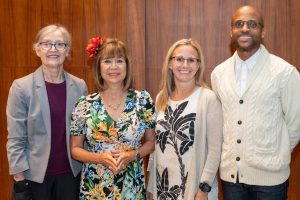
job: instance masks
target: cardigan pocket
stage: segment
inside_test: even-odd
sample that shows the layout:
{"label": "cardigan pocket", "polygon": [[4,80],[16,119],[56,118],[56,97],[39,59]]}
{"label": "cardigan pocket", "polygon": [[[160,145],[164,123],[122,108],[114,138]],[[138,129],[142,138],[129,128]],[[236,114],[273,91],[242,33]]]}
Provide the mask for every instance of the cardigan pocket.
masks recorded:
{"label": "cardigan pocket", "polygon": [[290,154],[286,152],[277,152],[277,156],[276,154],[260,154],[256,152],[251,152],[247,151],[245,155],[245,159],[249,166],[251,166],[258,169],[269,171],[275,171],[273,172],[279,171],[283,169],[285,169],[289,167],[290,159]]}
{"label": "cardigan pocket", "polygon": [[[290,152],[289,148],[284,145],[288,139],[284,137],[279,137],[278,131],[281,132],[278,130],[268,137],[273,139],[272,140],[268,139],[262,139],[258,137],[251,141],[251,140],[246,144],[245,159],[248,164],[253,167],[260,169],[271,171],[278,171],[289,167],[290,159]],[[268,135],[268,131],[263,134]]]}

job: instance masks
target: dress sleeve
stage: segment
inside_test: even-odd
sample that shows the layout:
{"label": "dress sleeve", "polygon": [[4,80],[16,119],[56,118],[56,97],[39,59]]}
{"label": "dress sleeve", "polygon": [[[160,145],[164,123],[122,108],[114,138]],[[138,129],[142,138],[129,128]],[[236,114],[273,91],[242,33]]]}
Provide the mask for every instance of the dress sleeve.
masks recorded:
{"label": "dress sleeve", "polygon": [[86,97],[82,96],[84,97],[80,97],[75,106],[73,110],[71,118],[70,133],[71,135],[78,136],[86,134],[86,120],[87,104]]}
{"label": "dress sleeve", "polygon": [[138,94],[138,98],[137,98],[139,102],[138,105],[140,108],[137,109],[140,110],[139,117],[145,124],[146,129],[151,129],[155,127],[155,118],[156,120],[155,108],[154,103],[150,95],[147,91],[143,90]]}

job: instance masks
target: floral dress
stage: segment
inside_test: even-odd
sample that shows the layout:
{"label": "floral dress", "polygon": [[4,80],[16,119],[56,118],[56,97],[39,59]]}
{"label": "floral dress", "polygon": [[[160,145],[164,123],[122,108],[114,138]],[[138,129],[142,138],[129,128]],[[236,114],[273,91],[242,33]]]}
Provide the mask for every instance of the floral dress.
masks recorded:
{"label": "floral dress", "polygon": [[192,150],[194,143],[195,125],[197,105],[200,93],[199,87],[196,91],[184,100],[178,101],[169,100],[167,109],[163,112],[158,113],[155,131],[156,133],[156,145],[155,149],[157,157],[156,173],[157,199],[160,200],[180,200],[185,199],[184,197],[188,176],[188,170],[192,161],[191,159]]}
{"label": "floral dress", "polygon": [[[106,151],[116,150],[117,149],[127,151],[140,148],[142,139],[146,129],[154,128],[155,124],[154,105],[149,93],[145,91],[138,91],[130,89],[127,95],[124,109],[118,120],[114,121],[109,115],[105,108],[100,95],[96,93],[80,98],[76,104],[72,114],[71,127],[71,134],[75,136],[85,135],[87,145],[86,149],[91,152],[100,153]],[[145,191],[143,159],[138,160],[130,163],[127,168],[115,175],[105,166],[101,164],[91,163],[84,163],[83,165],[80,189],[80,199],[111,199],[136,200],[145,199]]]}

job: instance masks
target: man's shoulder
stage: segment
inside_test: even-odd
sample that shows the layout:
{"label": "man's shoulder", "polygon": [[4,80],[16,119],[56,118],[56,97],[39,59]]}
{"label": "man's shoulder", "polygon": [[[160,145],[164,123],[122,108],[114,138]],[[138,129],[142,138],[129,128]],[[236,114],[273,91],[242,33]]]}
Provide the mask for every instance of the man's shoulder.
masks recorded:
{"label": "man's shoulder", "polygon": [[273,69],[271,70],[275,70],[276,68],[276,72],[278,70],[290,70],[295,67],[294,66],[282,58],[269,52],[262,44],[262,58],[264,58],[268,60],[270,65]]}
{"label": "man's shoulder", "polygon": [[288,74],[292,72],[292,71],[296,69],[294,66],[287,61],[280,57],[273,54],[270,54],[270,67],[272,72],[276,73],[281,74],[285,72]]}
{"label": "man's shoulder", "polygon": [[212,72],[212,73],[216,74],[223,73],[224,71],[229,69],[231,65],[232,66],[234,63],[234,59],[232,55],[231,57],[227,59],[218,65],[216,66]]}
{"label": "man's shoulder", "polygon": [[271,60],[272,64],[277,65],[289,66],[290,67],[292,66],[289,62],[278,56],[273,54],[270,54],[270,62]]}

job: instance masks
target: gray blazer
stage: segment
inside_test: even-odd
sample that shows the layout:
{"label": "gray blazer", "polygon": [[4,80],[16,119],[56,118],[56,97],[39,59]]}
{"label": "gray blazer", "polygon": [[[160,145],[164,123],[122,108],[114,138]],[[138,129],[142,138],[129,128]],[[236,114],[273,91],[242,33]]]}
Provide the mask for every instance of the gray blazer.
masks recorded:
{"label": "gray blazer", "polygon": [[[51,141],[51,131],[50,112],[45,83],[41,66],[35,72],[16,80],[13,82],[9,92],[6,111],[7,117],[8,140],[7,143],[7,152],[10,174],[14,174],[24,172],[26,179],[40,183],[43,182],[48,163],[50,153]],[[81,168],[81,163],[72,159],[70,153],[70,122],[72,110],[79,97],[83,95],[87,95],[87,87],[85,81],[65,72],[64,73],[67,90],[66,119],[66,136],[68,155],[71,168],[75,177],[80,172]]]}

